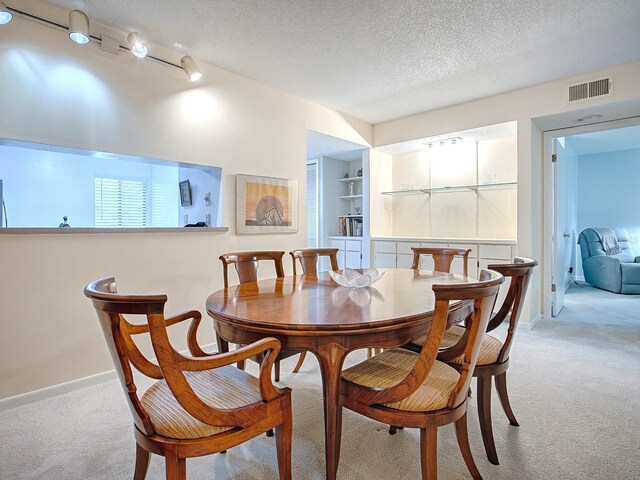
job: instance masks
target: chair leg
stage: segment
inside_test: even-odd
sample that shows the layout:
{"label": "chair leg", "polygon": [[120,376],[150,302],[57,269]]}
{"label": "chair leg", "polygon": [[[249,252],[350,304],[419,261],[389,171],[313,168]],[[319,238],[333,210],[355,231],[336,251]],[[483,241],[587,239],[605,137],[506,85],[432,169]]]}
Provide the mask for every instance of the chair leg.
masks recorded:
{"label": "chair leg", "polygon": [[306,352],[302,352],[296,365],[293,370],[293,373],[298,373],[301,368],[306,357]]}
{"label": "chair leg", "polygon": [[136,452],[135,467],[133,479],[136,480],[144,480],[147,472],[150,460],[150,453],[146,450],[136,443]]}
{"label": "chair leg", "polygon": [[422,480],[437,480],[437,426],[432,426],[430,427],[420,429],[421,470],[421,476]]}
{"label": "chair leg", "polygon": [[478,414],[481,432],[486,453],[489,460],[493,465],[498,465],[499,463],[492,430],[491,407],[491,376],[478,376],[477,380],[478,396],[477,400]]}
{"label": "chair leg", "polygon": [[455,429],[457,441],[465,463],[474,480],[482,480],[482,477],[475,464],[472,454],[469,443],[467,427],[467,417],[466,413],[455,422]]}
{"label": "chair leg", "polygon": [[277,383],[278,382],[280,381],[280,361],[278,360],[276,360],[274,364],[274,379]]}
{"label": "chair leg", "polygon": [[167,454],[165,458],[166,472],[166,480],[186,480],[186,459],[182,458],[178,458],[177,456]]}
{"label": "chair leg", "polygon": [[392,425],[390,425],[389,428],[389,434],[393,435],[398,431],[396,430],[401,430],[405,427],[400,427]]}
{"label": "chair leg", "polygon": [[291,411],[289,407],[289,411],[284,413],[285,421],[276,427],[276,441],[279,477],[280,480],[291,480],[291,457],[292,435],[292,424]]}
{"label": "chair leg", "polygon": [[507,389],[506,372],[504,372],[495,376],[495,381],[496,387],[502,407],[506,415],[509,420],[511,425],[516,426],[520,426],[511,408],[508,396]]}

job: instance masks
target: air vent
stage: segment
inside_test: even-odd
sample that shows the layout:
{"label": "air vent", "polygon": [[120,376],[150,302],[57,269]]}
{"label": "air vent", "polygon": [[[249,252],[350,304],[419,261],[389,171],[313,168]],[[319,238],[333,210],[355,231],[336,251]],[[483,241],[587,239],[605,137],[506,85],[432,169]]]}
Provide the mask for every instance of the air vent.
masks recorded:
{"label": "air vent", "polygon": [[568,101],[571,102],[612,94],[610,78],[604,78],[570,86],[568,90]]}

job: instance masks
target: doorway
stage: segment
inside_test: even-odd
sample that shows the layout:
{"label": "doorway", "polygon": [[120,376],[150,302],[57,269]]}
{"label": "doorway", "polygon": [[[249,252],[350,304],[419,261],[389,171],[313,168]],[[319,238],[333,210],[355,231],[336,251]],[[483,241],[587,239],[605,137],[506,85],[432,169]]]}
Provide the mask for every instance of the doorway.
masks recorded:
{"label": "doorway", "polygon": [[[544,279],[544,311],[551,313],[553,317],[560,315],[565,304],[564,299],[565,293],[576,293],[578,288],[585,285],[582,270],[582,258],[580,248],[577,243],[580,232],[587,227],[624,227],[630,235],[632,249],[640,256],[640,223],[633,205],[640,205],[640,195],[635,180],[640,172],[640,117],[622,120],[545,132],[544,137],[545,151],[544,155],[545,205],[545,241],[546,259],[551,266]],[[599,293],[590,287],[580,293],[592,292]]]}

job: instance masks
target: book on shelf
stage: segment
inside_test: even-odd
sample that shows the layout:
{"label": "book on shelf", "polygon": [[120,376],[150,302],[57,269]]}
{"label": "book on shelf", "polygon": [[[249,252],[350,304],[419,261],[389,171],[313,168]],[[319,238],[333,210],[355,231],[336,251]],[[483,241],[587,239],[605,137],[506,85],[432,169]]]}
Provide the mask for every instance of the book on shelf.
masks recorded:
{"label": "book on shelf", "polygon": [[348,236],[361,237],[363,234],[363,224],[362,217],[356,216],[339,216],[339,230],[338,234],[341,236]]}

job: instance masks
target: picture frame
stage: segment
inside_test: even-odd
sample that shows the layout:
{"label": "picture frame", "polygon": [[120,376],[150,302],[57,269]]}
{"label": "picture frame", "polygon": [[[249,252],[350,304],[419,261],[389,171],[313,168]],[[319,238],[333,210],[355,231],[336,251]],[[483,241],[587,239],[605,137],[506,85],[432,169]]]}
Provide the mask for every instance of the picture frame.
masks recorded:
{"label": "picture frame", "polygon": [[236,224],[238,234],[291,233],[296,233],[298,229],[298,180],[250,175],[237,174],[237,183]]}
{"label": "picture frame", "polygon": [[191,206],[192,204],[192,197],[191,193],[190,180],[179,181],[180,202],[182,207]]}

